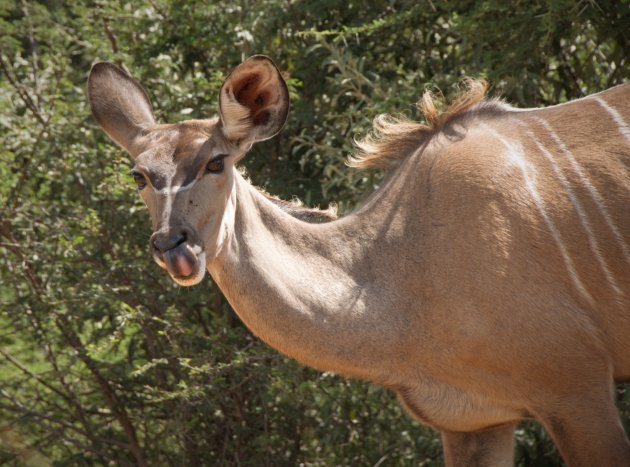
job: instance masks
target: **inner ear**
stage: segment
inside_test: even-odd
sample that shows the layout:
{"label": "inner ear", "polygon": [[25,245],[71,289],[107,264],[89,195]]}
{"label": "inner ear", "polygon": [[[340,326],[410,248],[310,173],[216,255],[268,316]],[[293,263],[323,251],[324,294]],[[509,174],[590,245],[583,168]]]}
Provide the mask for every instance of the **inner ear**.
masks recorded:
{"label": "inner ear", "polygon": [[247,60],[236,68],[228,77],[222,87],[220,97],[220,113],[224,133],[230,140],[244,140],[248,142],[253,142],[271,138],[282,128],[288,114],[289,100],[288,90],[285,82],[277,68],[269,58],[262,56],[254,56]]}
{"label": "inner ear", "polygon": [[270,114],[266,108],[275,96],[273,90],[268,87],[264,89],[264,78],[261,74],[253,73],[245,76],[234,84],[234,94],[237,101],[242,105],[248,108],[250,112],[250,117],[254,125],[263,125],[269,122]]}

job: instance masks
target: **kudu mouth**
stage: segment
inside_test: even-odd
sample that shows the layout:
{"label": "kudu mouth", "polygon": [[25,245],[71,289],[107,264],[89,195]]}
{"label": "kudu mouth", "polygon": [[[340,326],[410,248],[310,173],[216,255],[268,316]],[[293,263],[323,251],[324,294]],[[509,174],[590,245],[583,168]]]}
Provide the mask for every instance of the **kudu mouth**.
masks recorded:
{"label": "kudu mouth", "polygon": [[180,228],[172,230],[155,232],[152,236],[150,242],[150,247],[153,258],[159,266],[167,270],[170,275],[179,285],[188,286],[195,285],[201,281],[205,274],[205,253],[191,230],[186,228]]}

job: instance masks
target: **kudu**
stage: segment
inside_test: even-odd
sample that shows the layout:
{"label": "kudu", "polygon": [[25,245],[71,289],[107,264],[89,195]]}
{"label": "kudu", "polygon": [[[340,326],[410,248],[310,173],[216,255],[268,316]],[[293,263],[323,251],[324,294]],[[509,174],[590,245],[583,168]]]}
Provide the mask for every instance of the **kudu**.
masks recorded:
{"label": "kudu", "polygon": [[95,63],[89,77],[89,97],[94,117],[114,141],[127,150],[135,162],[133,173],[155,229],[149,243],[154,259],[180,285],[197,285],[207,269],[244,323],[267,344],[309,366],[375,382],[394,391],[411,416],[441,431],[446,465],[512,465],[516,422],[534,417],[546,428],[570,466],[630,466],[630,448],[614,403],[614,382],[630,379],[630,85],[621,86],[575,101],[543,109],[520,110],[484,97],[485,88],[477,83],[442,114],[437,113],[430,98],[423,98],[428,125],[383,116],[375,121],[375,133],[361,144],[354,165],[390,168],[384,183],[354,212],[331,222],[308,223],[255,189],[235,167],[253,143],[273,137],[283,127],[290,104],[286,84],[271,60],[256,55],[238,66],[226,79],[220,91],[218,118],[158,125],[146,92],[124,71],[109,63]]}

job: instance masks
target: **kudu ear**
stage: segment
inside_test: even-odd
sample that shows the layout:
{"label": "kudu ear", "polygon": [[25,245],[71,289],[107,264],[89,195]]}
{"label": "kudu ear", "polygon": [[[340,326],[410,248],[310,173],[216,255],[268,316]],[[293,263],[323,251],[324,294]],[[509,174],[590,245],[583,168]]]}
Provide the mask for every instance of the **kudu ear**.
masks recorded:
{"label": "kudu ear", "polygon": [[92,112],[96,120],[111,138],[135,157],[141,152],[141,142],[143,129],[155,123],[152,107],[146,92],[140,84],[136,81],[124,70],[109,62],[98,62],[93,65],[88,78],[88,95]]}
{"label": "kudu ear", "polygon": [[220,91],[220,116],[224,134],[229,140],[250,143],[269,139],[279,132],[287,118],[289,106],[289,95],[286,83],[272,60],[265,56],[257,55],[251,57],[234,69],[226,79]]}

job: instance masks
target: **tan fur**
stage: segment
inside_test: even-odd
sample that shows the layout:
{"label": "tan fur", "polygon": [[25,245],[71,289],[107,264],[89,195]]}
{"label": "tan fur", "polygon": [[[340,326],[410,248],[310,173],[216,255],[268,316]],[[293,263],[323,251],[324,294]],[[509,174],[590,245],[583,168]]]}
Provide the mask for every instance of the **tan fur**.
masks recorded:
{"label": "tan fur", "polygon": [[[431,91],[425,91],[417,106],[427,123],[414,122],[402,116],[394,116],[386,114],[379,115],[374,119],[372,133],[363,139],[355,141],[359,151],[356,155],[349,157],[349,165],[358,168],[391,168],[411,152],[418,149],[424,142],[429,139],[432,133],[439,130],[449,122],[474,108],[481,107],[487,88],[487,83],[482,80],[467,79],[462,84],[462,88],[451,104],[443,110],[440,109],[444,99],[437,99]],[[488,101],[484,104],[491,107],[494,101]]]}
{"label": "tan fur", "polygon": [[[150,185],[140,192],[149,208],[155,231],[152,240],[170,240],[185,231],[185,247],[196,253],[239,316],[252,331],[271,346],[309,366],[375,382],[393,390],[411,416],[442,431],[446,465],[504,466],[513,463],[514,428],[519,420],[533,417],[546,428],[569,466],[630,466],[630,448],[614,404],[614,382],[630,380],[630,218],[628,207],[630,183],[630,84],[556,107],[520,111],[496,102],[481,103],[482,87],[444,114],[434,113],[425,101],[430,128],[398,122],[383,125],[384,138],[374,140],[364,166],[388,165],[391,169],[382,186],[353,213],[325,223],[307,223],[287,213],[286,205],[259,192],[245,180],[234,165],[247,149],[226,137],[223,120],[147,126],[135,161],[137,170],[151,170]],[[268,138],[282,124],[286,109],[275,107],[269,119],[253,119],[246,141]],[[129,106],[119,104],[120,116],[110,113],[103,127],[123,129]],[[256,58],[234,74],[271,71],[267,59]],[[225,154],[225,170],[220,174],[204,173],[204,163]],[[204,271],[196,270],[193,278],[173,278],[186,286],[200,281]],[[283,94],[280,74],[263,83]],[[100,80],[101,86],[114,87],[124,75],[112,74],[114,81]],[[157,262],[173,275],[167,265],[154,253]],[[143,102],[140,91],[129,104]]]}

